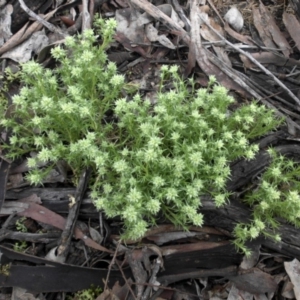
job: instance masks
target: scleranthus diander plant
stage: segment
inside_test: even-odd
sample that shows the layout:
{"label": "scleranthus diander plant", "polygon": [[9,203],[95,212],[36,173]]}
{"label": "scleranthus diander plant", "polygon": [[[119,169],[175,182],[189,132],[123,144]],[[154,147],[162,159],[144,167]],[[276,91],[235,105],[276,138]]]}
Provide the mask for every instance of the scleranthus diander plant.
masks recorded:
{"label": "scleranthus diander plant", "polygon": [[234,243],[237,247],[245,253],[250,255],[250,252],[245,245],[245,241],[257,238],[258,236],[263,235],[276,241],[281,241],[281,238],[277,231],[280,225],[278,218],[283,219],[297,227],[300,227],[300,198],[299,194],[300,188],[299,176],[300,172],[300,166],[293,161],[277,153],[274,149],[270,148],[268,152],[272,158],[272,162],[265,172],[259,177],[259,184],[257,188],[249,192],[243,197],[243,201],[252,208],[253,212],[251,222],[247,224],[237,224],[234,230],[234,234],[235,238]]}
{"label": "scleranthus diander plant", "polygon": [[[11,117],[1,119],[1,125],[11,130],[11,134],[8,157],[13,159],[21,155],[32,151],[37,153],[36,157],[28,158],[28,166],[32,169],[26,178],[34,184],[39,184],[51,168],[61,159],[66,160],[76,176],[82,169],[93,161],[98,164],[97,160],[102,159],[98,141],[105,139],[106,131],[109,126],[104,126],[104,115],[110,109],[124,87],[124,76],[117,74],[116,64],[107,61],[106,49],[112,41],[116,24],[115,20],[110,19],[105,22],[99,18],[96,23],[101,29],[102,44],[95,47],[97,37],[92,30],[86,30],[83,35],[76,38],[68,36],[65,40],[66,49],[59,47],[52,49],[51,53],[54,59],[58,62],[58,66],[55,70],[45,69],[39,64],[33,61],[23,64],[20,76],[23,86],[19,94],[13,97],[11,111]],[[39,170],[40,163],[49,163],[49,167],[45,170]]]}
{"label": "scleranthus diander plant", "polygon": [[[166,218],[176,225],[184,227],[191,223],[200,227],[203,223],[203,216],[198,211],[201,204],[199,196],[209,194],[213,197],[217,206],[225,204],[230,194],[226,190],[226,183],[230,175],[229,162],[241,157],[249,159],[253,158],[258,150],[258,145],[250,145],[249,140],[269,131],[279,124],[280,120],[276,119],[273,112],[254,103],[248,106],[243,106],[232,114],[228,114],[228,106],[235,101],[222,86],[215,84],[215,79],[211,76],[208,88],[195,90],[193,80],[189,81],[192,89],[188,89],[187,85],[178,74],[176,66],[169,67],[163,66],[161,70],[161,89],[157,95],[157,103],[152,107],[148,100],[143,100],[138,94],[129,101],[122,99],[116,100],[114,112],[118,119],[116,135],[117,143],[107,143],[106,157],[109,162],[109,172],[102,175],[100,179],[95,182],[93,195],[97,207],[104,210],[109,217],[122,216],[126,228],[125,237],[134,239],[143,236],[149,223],[155,224],[155,216],[160,210]],[[172,80],[174,87],[171,91],[163,91],[164,80]]]}
{"label": "scleranthus diander plant", "polygon": [[[176,66],[161,66],[161,82],[155,106],[138,94],[131,97],[121,98],[122,90],[126,88],[124,76],[117,74],[116,64],[108,61],[105,51],[112,39],[116,22],[111,19],[106,21],[97,19],[103,44],[97,45],[97,37],[91,29],[76,38],[68,36],[65,41],[65,48],[57,47],[50,52],[59,65],[55,70],[45,69],[33,61],[23,64],[21,74],[22,88],[19,94],[13,97],[13,106],[10,110],[10,114],[2,118],[1,125],[6,127],[11,133],[9,145],[2,145],[7,148],[7,156],[12,159],[33,152],[37,155],[28,158],[29,173],[26,178],[33,184],[39,184],[49,172],[60,160],[64,160],[71,168],[76,179],[84,168],[90,168],[93,172],[90,188],[95,206],[109,217],[120,217],[124,223],[123,238],[138,239],[144,235],[149,225],[155,224],[158,213],[176,225],[186,228],[191,224],[199,226],[203,225],[203,217],[199,210],[201,206],[201,195],[210,194],[218,207],[226,203],[229,197],[226,187],[226,183],[230,176],[229,163],[239,158],[253,159],[259,147],[249,141],[276,128],[283,121],[276,117],[273,111],[254,102],[231,112],[229,107],[234,101],[225,88],[216,83],[215,77],[211,77],[207,88],[196,89],[193,79],[186,82],[181,79]],[[236,236],[236,245],[242,249],[245,239],[254,238],[252,234],[244,236],[248,225],[240,225],[235,232]],[[260,210],[254,217],[254,223],[263,220],[264,211]],[[165,90],[164,86],[165,82],[172,82],[173,86],[171,90]],[[249,205],[256,205],[255,201],[248,201]],[[271,221],[264,226],[272,225]],[[240,228],[244,230],[242,237]]]}

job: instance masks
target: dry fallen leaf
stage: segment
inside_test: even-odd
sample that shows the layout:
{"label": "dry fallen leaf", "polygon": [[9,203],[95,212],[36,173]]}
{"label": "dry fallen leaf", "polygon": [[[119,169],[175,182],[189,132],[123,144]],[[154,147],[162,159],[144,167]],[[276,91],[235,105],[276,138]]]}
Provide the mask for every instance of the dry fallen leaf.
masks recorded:
{"label": "dry fallen leaf", "polygon": [[298,49],[299,51],[300,49],[300,34],[299,36],[300,28],[300,23],[298,19],[297,19],[295,15],[284,12],[283,15],[283,21],[290,35],[294,41]]}
{"label": "dry fallen leaf", "polygon": [[[43,26],[42,24],[37,21],[36,21],[30,25],[29,26],[29,22],[28,22],[15,34],[0,48],[0,55],[8,51],[21,43],[26,40],[35,32],[39,31]],[[48,20],[55,14],[56,10],[57,9],[55,9],[44,16],[43,19],[47,21]]]}
{"label": "dry fallen leaf", "polygon": [[253,294],[261,294],[269,292],[274,292],[277,288],[277,284],[273,277],[269,274],[264,272],[257,268],[253,268],[248,270],[242,271],[240,271],[238,275],[229,277],[229,278],[236,286],[238,288]]}
{"label": "dry fallen leaf", "polygon": [[295,299],[300,300],[300,276],[299,278],[300,270],[300,262],[296,259],[292,260],[294,261],[288,262],[284,262],[284,266],[286,271],[289,276],[291,281],[294,286]]}
{"label": "dry fallen leaf", "polygon": [[283,286],[281,290],[281,295],[286,298],[289,299],[293,299],[295,298],[294,289],[293,291],[294,286],[290,281],[286,279]]}
{"label": "dry fallen leaf", "polygon": [[21,44],[8,51],[0,57],[3,58],[9,58],[17,62],[22,63],[29,61],[32,57],[32,55],[37,54],[45,47],[48,46],[49,42],[48,44],[49,39],[46,35],[44,30],[43,30],[33,33],[29,39],[25,41]]}
{"label": "dry fallen leaf", "polygon": [[274,48],[279,47],[284,55],[284,56],[288,57],[293,52],[289,44],[276,24],[274,18],[261,1],[259,8],[253,8],[252,12],[253,14],[253,18],[254,24],[260,36],[264,43],[266,47]]}
{"label": "dry fallen leaf", "polygon": [[250,293],[239,289],[233,284],[232,285],[230,291],[228,295],[227,300],[252,300],[253,298],[253,294]]}
{"label": "dry fallen leaf", "polygon": [[146,35],[151,42],[155,42],[156,41],[167,48],[172,49],[176,49],[175,45],[167,38],[165,34],[158,35],[158,31],[152,24],[148,24],[147,26],[146,24],[145,31]]}

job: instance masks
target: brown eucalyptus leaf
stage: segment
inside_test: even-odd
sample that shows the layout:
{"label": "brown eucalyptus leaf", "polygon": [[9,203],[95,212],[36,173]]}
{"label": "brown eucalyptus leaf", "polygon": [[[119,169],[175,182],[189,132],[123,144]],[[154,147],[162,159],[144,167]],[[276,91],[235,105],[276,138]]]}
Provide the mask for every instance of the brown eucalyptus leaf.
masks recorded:
{"label": "brown eucalyptus leaf", "polygon": [[283,15],[283,23],[284,23],[287,30],[294,41],[298,49],[299,51],[300,49],[300,38],[299,34],[300,30],[300,23],[298,19],[297,19],[295,15],[284,12]]}
{"label": "brown eucalyptus leaf", "polygon": [[300,276],[299,278],[300,270],[300,262],[295,258],[293,261],[289,262],[284,262],[284,266],[286,271],[287,272],[294,287],[295,298],[298,300],[300,300]]}
{"label": "brown eucalyptus leaf", "polygon": [[229,278],[236,286],[238,288],[253,294],[261,294],[269,292],[275,292],[277,288],[277,284],[273,277],[269,274],[264,272],[257,268],[253,268],[248,270],[239,271],[239,275],[230,277]]}

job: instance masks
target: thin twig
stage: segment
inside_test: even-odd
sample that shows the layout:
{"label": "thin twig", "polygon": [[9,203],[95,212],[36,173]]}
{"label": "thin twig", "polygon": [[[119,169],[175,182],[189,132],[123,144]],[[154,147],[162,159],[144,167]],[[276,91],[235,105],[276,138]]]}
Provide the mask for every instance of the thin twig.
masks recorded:
{"label": "thin twig", "polygon": [[[260,46],[260,47],[253,45],[235,45],[237,48],[242,49],[251,49],[258,50],[275,51],[281,51],[284,49],[280,48],[275,48]],[[222,45],[222,42],[224,45],[224,41],[223,40],[218,42]],[[224,49],[229,50],[231,49],[231,47],[227,47]],[[281,57],[279,54],[274,53],[272,54],[277,55]],[[205,44],[204,42],[203,44]]]}
{"label": "thin twig", "polygon": [[83,0],[82,3],[82,32],[83,32],[87,29],[91,29],[91,19],[90,14],[88,10],[88,0]]}
{"label": "thin twig", "polygon": [[116,261],[116,257],[118,252],[118,249],[121,243],[121,241],[119,241],[116,248],[114,255],[109,265],[107,275],[105,282],[104,291],[107,289],[107,285],[109,278],[112,266],[113,265],[114,265]]}
{"label": "thin twig", "polygon": [[224,26],[225,24],[225,23],[221,16],[220,15],[214,4],[211,0],[208,0],[208,2],[212,8],[219,18],[223,24]]}
{"label": "thin twig", "polygon": [[129,290],[132,295],[132,296],[135,300],[137,299],[131,287],[131,286],[128,281],[123,271],[122,267],[116,259],[116,263],[121,273],[126,284],[127,285]]}
{"label": "thin twig", "polygon": [[[152,270],[152,273],[149,282],[149,284],[154,284],[156,282],[157,278],[157,273],[158,273],[161,266],[161,259],[162,258],[158,257],[155,262],[155,264]],[[146,300],[149,299],[150,291],[151,293],[152,288],[151,286],[147,286],[146,291],[145,289],[144,293],[142,297],[142,300]]]}

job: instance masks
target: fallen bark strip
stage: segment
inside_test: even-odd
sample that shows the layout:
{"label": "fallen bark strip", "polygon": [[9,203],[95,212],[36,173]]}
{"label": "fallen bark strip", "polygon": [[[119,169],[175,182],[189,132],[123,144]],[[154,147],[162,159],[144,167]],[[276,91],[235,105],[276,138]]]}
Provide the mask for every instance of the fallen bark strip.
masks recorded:
{"label": "fallen bark strip", "polygon": [[63,262],[66,260],[71,242],[72,237],[74,233],[75,228],[77,219],[79,214],[80,207],[82,203],[84,194],[86,190],[88,184],[89,174],[90,174],[89,170],[85,169],[82,173],[80,178],[76,192],[74,196],[69,195],[70,198],[74,200],[74,202],[69,203],[69,207],[70,207],[68,216],[66,220],[65,227],[62,233],[61,237],[60,244],[57,249],[58,254],[61,258]]}
{"label": "fallen bark strip", "polygon": [[[0,272],[0,287],[11,287],[16,286],[25,288],[27,290],[38,293],[43,292],[57,292],[61,291],[72,292],[90,288],[91,284],[98,286],[102,286],[107,274],[107,269],[99,269],[75,266],[52,261],[38,257],[14,251],[5,247],[0,246],[1,259],[0,257],[2,267],[7,265],[7,273],[5,274]],[[122,285],[124,282],[122,274],[117,270],[112,270],[110,274],[108,285],[111,289],[118,280]],[[126,277],[130,277],[132,272],[128,268],[123,270]],[[30,265],[24,265],[24,263],[30,263]],[[21,265],[18,263],[21,261]]]}

